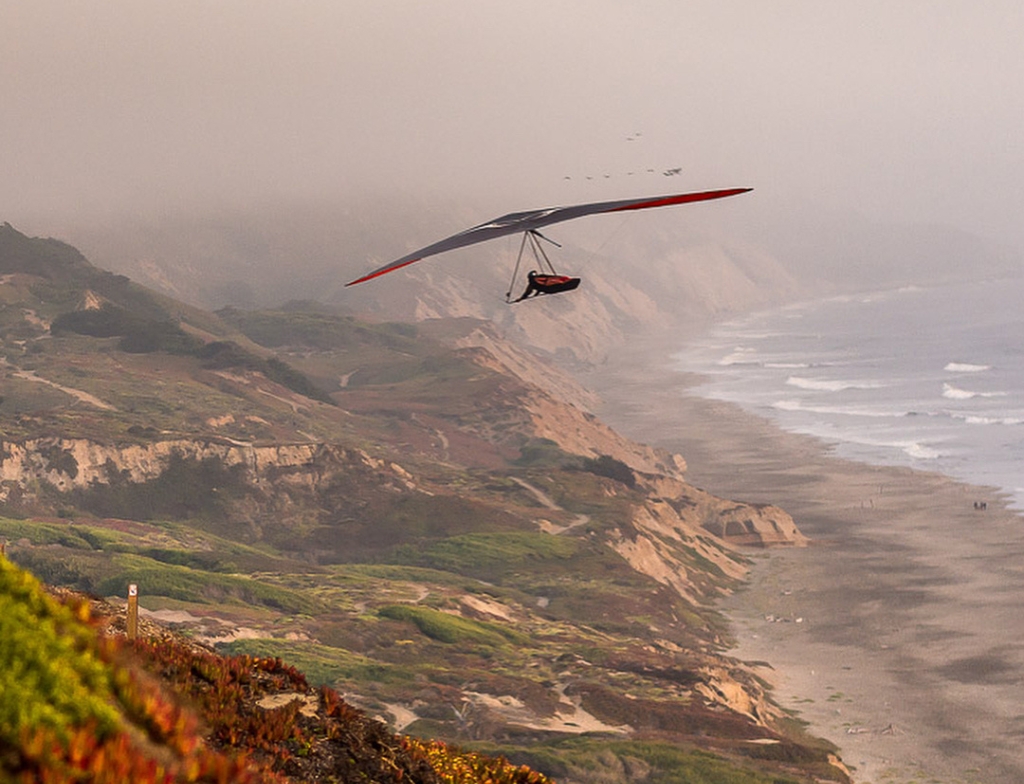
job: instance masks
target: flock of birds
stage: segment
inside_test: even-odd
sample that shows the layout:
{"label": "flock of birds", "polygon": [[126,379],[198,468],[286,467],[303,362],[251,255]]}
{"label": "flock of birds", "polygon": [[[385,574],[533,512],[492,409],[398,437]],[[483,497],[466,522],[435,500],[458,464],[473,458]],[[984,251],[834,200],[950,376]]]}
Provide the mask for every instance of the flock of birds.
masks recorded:
{"label": "flock of birds", "polygon": [[[676,176],[682,173],[682,167],[675,167],[663,171],[662,175],[666,177]],[[624,176],[632,176],[637,173],[633,171],[627,171]],[[605,179],[610,179],[613,175],[605,173],[601,176]],[[647,174],[655,173],[655,169],[650,168],[646,170]],[[583,178],[590,181],[596,178],[592,176],[588,175]],[[574,179],[569,175],[567,175],[562,179],[566,180],[570,180]]]}
{"label": "flock of birds", "polygon": [[[682,173],[682,167],[675,167],[661,171],[662,176],[668,177],[677,176]],[[626,142],[631,142],[636,141],[641,138],[643,134],[639,131],[626,137]],[[658,171],[653,168],[647,168],[645,172],[640,172],[643,174],[654,174]],[[622,175],[617,176],[633,176],[638,173],[635,171],[629,171]],[[591,175],[586,175],[580,179],[590,180],[599,179]],[[599,178],[606,179],[611,179],[614,175],[606,173]],[[567,175],[562,178],[565,180],[572,180],[573,176]]]}

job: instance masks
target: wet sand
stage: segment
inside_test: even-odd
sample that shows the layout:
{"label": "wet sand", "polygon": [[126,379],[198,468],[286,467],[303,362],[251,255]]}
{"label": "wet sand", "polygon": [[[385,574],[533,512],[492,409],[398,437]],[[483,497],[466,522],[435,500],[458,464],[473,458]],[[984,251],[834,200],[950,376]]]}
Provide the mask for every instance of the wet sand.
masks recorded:
{"label": "wet sand", "polygon": [[[751,502],[772,502],[785,508],[812,542],[808,548],[750,552],[755,564],[747,587],[722,603],[737,641],[733,654],[744,661],[768,663],[758,671],[774,686],[775,700],[809,723],[810,731],[835,743],[857,782],[1024,782],[1024,517],[1006,508],[994,490],[967,485],[937,474],[862,464],[832,457],[822,441],[786,433],[730,404],[702,399],[685,391],[697,379],[669,368],[670,346],[651,344],[632,347],[583,380],[604,398],[599,416],[627,436],[681,453],[687,460],[689,481],[720,496]],[[984,499],[987,510],[973,508]]]}

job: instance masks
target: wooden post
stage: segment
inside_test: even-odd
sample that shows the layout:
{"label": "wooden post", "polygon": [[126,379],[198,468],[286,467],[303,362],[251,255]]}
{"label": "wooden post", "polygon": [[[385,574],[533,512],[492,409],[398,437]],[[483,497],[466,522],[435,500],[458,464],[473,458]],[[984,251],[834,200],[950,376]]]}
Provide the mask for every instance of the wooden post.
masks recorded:
{"label": "wooden post", "polygon": [[128,639],[133,640],[137,637],[138,627],[138,591],[136,583],[128,585],[128,600],[127,609],[126,632]]}

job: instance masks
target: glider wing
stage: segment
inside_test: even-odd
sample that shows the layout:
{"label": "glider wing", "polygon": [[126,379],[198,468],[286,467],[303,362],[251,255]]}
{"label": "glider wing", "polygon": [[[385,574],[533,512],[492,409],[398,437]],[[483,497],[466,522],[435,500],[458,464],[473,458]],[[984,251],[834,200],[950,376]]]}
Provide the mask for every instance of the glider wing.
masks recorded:
{"label": "glider wing", "polygon": [[588,215],[636,210],[716,199],[748,192],[751,188],[728,189],[655,197],[639,198],[536,210],[508,214],[466,230],[406,255],[346,284],[350,286],[372,279],[409,265],[427,257],[487,240],[515,233],[537,230],[548,225]]}

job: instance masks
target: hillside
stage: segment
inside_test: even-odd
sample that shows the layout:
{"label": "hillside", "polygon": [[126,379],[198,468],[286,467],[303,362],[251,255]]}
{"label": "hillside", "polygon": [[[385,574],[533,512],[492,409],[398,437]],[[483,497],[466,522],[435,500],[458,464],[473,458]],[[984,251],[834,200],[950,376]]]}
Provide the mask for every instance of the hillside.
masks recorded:
{"label": "hillside", "polygon": [[808,274],[793,275],[769,253],[715,228],[716,216],[744,208],[743,200],[758,198],[756,193],[736,199],[736,204],[698,205],[560,224],[549,235],[564,246],[550,249],[556,269],[582,276],[582,287],[572,296],[511,308],[504,303],[519,246],[519,237],[493,241],[417,264],[382,280],[346,289],[344,283],[384,262],[491,217],[508,206],[419,202],[397,196],[376,201],[362,197],[357,203],[276,206],[247,212],[165,217],[162,221],[73,227],[73,235],[116,270],[174,297],[210,308],[276,306],[286,299],[313,299],[382,320],[407,321],[444,317],[485,319],[522,344],[587,363],[602,362],[610,348],[635,331],[670,329],[812,293],[820,279]]}
{"label": "hillside", "polygon": [[828,749],[778,710],[750,670],[723,654],[728,639],[713,601],[740,585],[748,562],[741,547],[802,544],[802,537],[785,511],[720,500],[686,483],[684,459],[627,441],[587,412],[587,391],[508,342],[489,323],[467,318],[419,325],[372,323],[307,303],[261,311],[196,311],[102,272],[61,242],[28,239],[8,225],[0,229],[0,378],[0,531],[12,559],[48,582],[106,597],[122,597],[127,583],[138,583],[144,611],[229,654],[281,658],[404,733],[461,742],[508,755],[558,779],[580,781],[672,780],[684,757],[712,752],[733,767],[796,780],[847,780]]}

